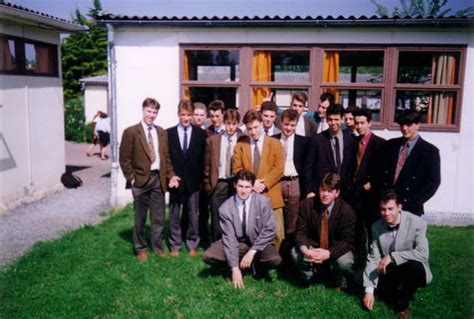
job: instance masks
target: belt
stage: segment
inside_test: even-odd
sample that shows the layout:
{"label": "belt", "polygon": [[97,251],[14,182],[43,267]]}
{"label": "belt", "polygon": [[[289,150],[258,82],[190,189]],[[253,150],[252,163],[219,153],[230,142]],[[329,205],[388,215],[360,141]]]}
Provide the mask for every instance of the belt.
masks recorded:
{"label": "belt", "polygon": [[150,174],[159,174],[159,170],[152,170],[151,169]]}
{"label": "belt", "polygon": [[298,180],[299,176],[284,176],[279,180],[282,181],[291,181]]}
{"label": "belt", "polygon": [[218,182],[226,182],[228,183],[233,182],[234,178],[232,177],[228,178],[220,178],[219,177]]}

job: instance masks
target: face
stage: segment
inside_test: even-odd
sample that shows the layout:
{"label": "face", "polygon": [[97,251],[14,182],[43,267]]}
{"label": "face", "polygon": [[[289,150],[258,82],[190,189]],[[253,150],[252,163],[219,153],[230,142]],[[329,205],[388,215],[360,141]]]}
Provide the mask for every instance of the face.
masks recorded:
{"label": "face", "polygon": [[185,110],[180,110],[178,114],[180,123],[185,127],[191,125],[193,118],[193,113],[190,112]]}
{"label": "face", "polygon": [[356,131],[362,136],[364,136],[370,131],[371,127],[371,122],[368,122],[366,117],[364,116],[356,116],[354,119],[354,123]]}
{"label": "face", "polygon": [[297,124],[297,120],[291,120],[285,117],[285,119],[284,117],[281,124],[282,128],[282,131],[285,136],[291,136],[295,131]]}
{"label": "face", "polygon": [[340,191],[335,189],[332,190],[324,186],[322,186],[319,188],[319,192],[320,200],[323,205],[328,206],[332,204],[339,195]]}
{"label": "face", "polygon": [[260,138],[262,134],[262,132],[263,126],[261,122],[257,120],[255,120],[255,121],[247,123],[246,126],[246,130],[248,135],[254,140],[256,140]]}
{"label": "face", "polygon": [[354,118],[352,114],[353,113],[345,113],[344,116],[344,122],[348,128],[350,128],[352,131],[354,128]]}
{"label": "face", "polygon": [[342,118],[340,114],[332,114],[327,117],[327,121],[329,128],[330,132],[336,134],[339,132]]}
{"label": "face", "polygon": [[243,200],[244,200],[248,199],[252,191],[252,183],[249,181],[243,180],[239,180],[234,184],[238,197]]}
{"label": "face", "polygon": [[153,123],[157,116],[158,112],[158,110],[157,109],[152,107],[147,106],[142,109],[143,117],[143,121],[148,125],[154,124]]}
{"label": "face", "polygon": [[382,219],[390,225],[394,225],[398,224],[400,217],[400,211],[402,207],[401,203],[397,205],[395,200],[393,199],[391,200],[390,200],[386,203],[381,203],[380,208],[381,215]]}
{"label": "face", "polygon": [[408,140],[415,138],[418,133],[420,127],[420,123],[417,124],[415,123],[411,124],[406,124],[400,125],[400,130],[404,138]]}
{"label": "face", "polygon": [[224,122],[225,128],[225,132],[226,130],[227,135],[231,136],[237,131],[239,124],[237,121],[228,120]]}
{"label": "face", "polygon": [[305,105],[303,102],[295,99],[293,99],[291,103],[290,108],[297,111],[299,116],[300,115],[303,113]]}
{"label": "face", "polygon": [[204,110],[202,109],[196,109],[194,110],[193,119],[193,123],[198,126],[201,126],[203,123],[206,116],[206,114]]}
{"label": "face", "polygon": [[210,118],[211,122],[214,127],[219,127],[222,125],[223,121],[223,114],[221,110],[214,110],[216,111],[210,110]]}
{"label": "face", "polygon": [[262,120],[264,128],[270,128],[274,123],[276,118],[276,114],[274,111],[268,110],[266,110],[262,112]]}
{"label": "face", "polygon": [[329,100],[325,100],[325,101],[319,103],[317,111],[318,116],[322,119],[326,118],[326,111],[330,104]]}

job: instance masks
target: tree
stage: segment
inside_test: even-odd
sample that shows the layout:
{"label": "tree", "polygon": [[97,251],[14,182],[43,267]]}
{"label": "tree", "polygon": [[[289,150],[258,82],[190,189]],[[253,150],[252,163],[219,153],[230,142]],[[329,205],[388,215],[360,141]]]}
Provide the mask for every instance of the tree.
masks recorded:
{"label": "tree", "polygon": [[[420,16],[425,17],[432,16],[443,17],[441,16],[451,15],[452,8],[447,7],[448,0],[408,0],[399,0],[402,8],[396,7],[394,8],[392,14],[390,15],[387,7],[379,3],[375,0],[370,0],[376,7],[376,12],[379,16],[395,16],[402,17],[409,16],[413,17]],[[459,10],[454,13],[455,16],[474,16],[474,6],[469,6],[469,7]]]}

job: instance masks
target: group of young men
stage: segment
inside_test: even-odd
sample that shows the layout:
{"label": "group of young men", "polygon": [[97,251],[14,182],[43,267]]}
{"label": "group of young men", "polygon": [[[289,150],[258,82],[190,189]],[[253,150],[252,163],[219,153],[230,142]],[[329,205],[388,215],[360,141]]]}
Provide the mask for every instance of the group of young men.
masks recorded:
{"label": "group of young men", "polygon": [[[329,93],[322,94],[316,112],[304,114],[308,97],[303,93],[294,93],[288,110],[281,111],[273,101],[264,101],[258,110],[249,110],[244,114],[241,127],[239,111],[225,108],[224,103],[218,100],[211,102],[207,110],[205,105],[184,100],[178,104],[179,124],[166,131],[153,124],[161,107],[155,99],[147,98],[142,103],[143,121],[124,130],[120,148],[120,165],[134,197],[135,215],[133,243],[138,260],[147,259],[148,246],[144,236],[148,209],[151,222],[151,249],[159,256],[166,256],[163,245],[164,197],[166,191],[170,191],[169,244],[170,256],[179,256],[183,240],[190,255],[197,255],[200,242],[209,242],[210,246],[202,255],[207,264],[230,267],[232,284],[237,288],[244,287],[243,270],[248,269],[255,277],[265,276],[268,269],[282,264],[295,265],[305,285],[324,281],[340,290],[345,277],[350,277],[358,266],[363,269],[364,305],[369,310],[373,309],[375,288],[388,302],[392,302],[401,317],[409,315],[408,305],[416,290],[430,282],[431,276],[428,264],[428,246],[425,223],[419,216],[423,214],[423,204],[434,195],[440,183],[440,159],[438,149],[418,135],[421,118],[415,110],[406,110],[398,120],[402,137],[386,141],[371,132],[372,116],[370,110],[357,108],[343,109]],[[213,125],[203,126],[207,114]]]}

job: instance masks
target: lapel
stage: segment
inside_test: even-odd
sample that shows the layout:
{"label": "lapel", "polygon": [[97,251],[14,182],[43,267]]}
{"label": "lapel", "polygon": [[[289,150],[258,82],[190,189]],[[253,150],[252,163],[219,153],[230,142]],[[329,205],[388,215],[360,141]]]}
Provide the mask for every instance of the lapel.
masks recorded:
{"label": "lapel", "polygon": [[247,212],[248,216],[247,230],[249,239],[250,238],[254,238],[254,235],[256,227],[256,217],[257,217],[255,212],[257,212],[257,202],[256,204],[257,199],[256,194],[252,194],[252,196],[249,207],[249,211]]}
{"label": "lapel", "polygon": [[214,165],[213,166],[215,169],[215,175],[216,173],[218,178],[219,174],[219,166],[220,160],[221,142],[222,136],[220,135],[216,135],[215,141],[214,145],[212,149],[212,155],[211,153],[213,163]]}
{"label": "lapel", "polygon": [[143,149],[143,150],[149,159],[151,159],[151,157],[146,139],[145,133],[143,127],[141,123],[140,122],[137,126],[137,133],[139,137],[140,143]]}
{"label": "lapel", "polygon": [[327,163],[329,163],[331,167],[335,170],[336,169],[335,162],[332,149],[331,142],[331,137],[328,129],[322,133],[324,138],[323,139],[323,145],[322,145],[325,150],[323,153],[325,154]]}
{"label": "lapel", "polygon": [[303,117],[304,125],[305,136],[310,136],[310,127],[308,122],[309,120],[305,117]]}
{"label": "lapel", "polygon": [[[166,156],[166,152],[168,148],[168,145],[165,145],[164,140],[165,142],[166,136],[166,132],[162,129],[158,129],[160,128],[156,127],[157,132],[158,140],[159,153],[160,159],[164,159]],[[160,165],[162,162],[164,161],[160,161]]]}
{"label": "lapel", "polygon": [[233,224],[235,229],[235,233],[238,237],[242,237],[243,236],[242,229],[242,220],[240,219],[239,212],[237,205],[237,201],[236,196],[238,195],[233,195],[233,199],[232,203],[233,203],[231,212],[232,224]]}
{"label": "lapel", "polygon": [[270,146],[271,140],[270,142],[270,137],[262,135],[264,136],[264,140],[262,148],[262,152],[260,160],[259,169],[258,168],[257,178],[260,176],[264,175],[264,173],[266,169],[266,165],[269,161],[270,151]]}
{"label": "lapel", "polygon": [[409,222],[407,218],[405,213],[401,212],[400,221],[399,227],[395,243],[395,250],[398,251],[402,250],[402,246],[408,234],[407,233],[409,227],[408,222]]}
{"label": "lapel", "polygon": [[[400,172],[400,174],[397,180],[397,184],[400,180],[404,180],[403,176],[407,174],[412,174],[414,169],[412,166],[419,161],[418,160],[418,159],[422,154],[421,148],[423,147],[422,143],[423,143],[421,136],[411,151],[409,155],[406,159],[404,164]],[[398,162],[398,158],[397,156],[397,160]],[[395,168],[396,170],[396,165]]]}

